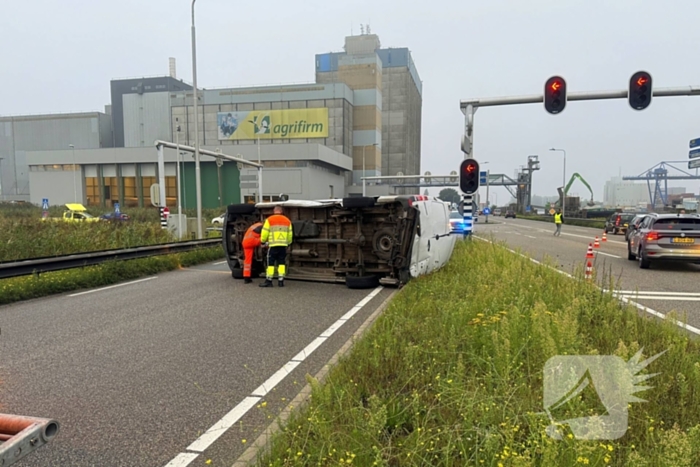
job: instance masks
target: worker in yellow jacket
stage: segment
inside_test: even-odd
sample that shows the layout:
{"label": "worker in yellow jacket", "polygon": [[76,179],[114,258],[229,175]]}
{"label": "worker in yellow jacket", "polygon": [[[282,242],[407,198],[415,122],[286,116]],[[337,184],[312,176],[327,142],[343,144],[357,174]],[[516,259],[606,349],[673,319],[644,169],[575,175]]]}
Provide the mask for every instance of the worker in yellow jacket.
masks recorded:
{"label": "worker in yellow jacket", "polygon": [[261,283],[259,287],[272,287],[272,281],[275,271],[275,266],[277,266],[278,278],[278,287],[284,287],[284,277],[286,273],[286,261],[287,247],[292,243],[293,237],[292,223],[283,213],[283,208],[280,206],[275,206],[273,215],[266,219],[263,225],[261,236],[261,243],[267,243],[268,247],[266,278],[265,282]]}
{"label": "worker in yellow jacket", "polygon": [[561,213],[561,209],[558,209],[556,213],[554,215],[554,220],[556,227],[556,229],[554,233],[554,236],[560,236],[561,234],[561,228],[563,221],[563,214]]}

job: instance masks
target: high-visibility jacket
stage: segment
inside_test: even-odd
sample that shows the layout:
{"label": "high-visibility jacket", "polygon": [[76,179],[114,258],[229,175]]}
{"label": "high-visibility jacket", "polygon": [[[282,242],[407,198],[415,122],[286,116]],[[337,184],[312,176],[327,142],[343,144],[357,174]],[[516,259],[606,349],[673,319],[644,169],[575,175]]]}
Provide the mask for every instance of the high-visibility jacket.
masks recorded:
{"label": "high-visibility jacket", "polygon": [[261,241],[268,244],[270,247],[283,246],[289,246],[292,242],[293,234],[291,221],[284,215],[275,214],[266,219],[263,226],[261,236]]}
{"label": "high-visibility jacket", "polygon": [[562,222],[562,214],[560,213],[558,213],[554,215],[555,224],[561,224]]}
{"label": "high-visibility jacket", "polygon": [[261,233],[263,224],[261,222],[257,222],[250,226],[244,235],[242,247],[246,248],[255,248],[261,244]]}

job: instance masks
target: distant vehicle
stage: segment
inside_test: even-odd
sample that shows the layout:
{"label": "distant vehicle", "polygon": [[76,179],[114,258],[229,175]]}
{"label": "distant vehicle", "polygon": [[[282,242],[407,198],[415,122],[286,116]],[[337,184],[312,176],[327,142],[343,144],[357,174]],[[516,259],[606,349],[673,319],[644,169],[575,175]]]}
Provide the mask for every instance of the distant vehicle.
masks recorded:
{"label": "distant vehicle", "polygon": [[625,233],[625,241],[628,241],[630,236],[639,225],[646,215],[647,214],[638,214],[633,217],[631,221],[630,219],[629,224],[627,229]]}
{"label": "distant vehicle", "polygon": [[116,222],[123,221],[127,221],[131,219],[129,215],[122,213],[117,214],[113,212],[105,214],[104,214],[99,217],[100,220],[107,221]]}
{"label": "distant vehicle", "polygon": [[[223,232],[223,245],[229,267],[234,278],[241,279],[244,254],[242,247],[243,236],[249,226],[268,217],[277,205],[283,206],[293,225],[293,241],[288,250],[287,279],[302,280],[345,284],[348,288],[373,288],[380,284],[400,287],[414,277],[429,273],[444,266],[451,256],[457,237],[451,231],[449,203],[420,195],[402,196],[360,197],[314,201],[306,200],[292,200],[251,204],[228,205]],[[257,277],[265,271],[263,248],[257,248],[252,265],[253,277]]]}
{"label": "distant vehicle", "polygon": [[624,233],[626,232],[630,222],[635,216],[635,213],[615,213],[608,218],[605,225],[605,232],[608,233],[612,232],[615,235],[619,233]]}
{"label": "distant vehicle", "polygon": [[638,260],[641,269],[650,268],[652,262],[661,261],[676,261],[700,264],[700,216],[689,214],[658,214],[654,213],[646,215],[638,226],[629,236],[628,245],[628,260]]}
{"label": "distant vehicle", "polygon": [[226,213],[212,219],[212,224],[223,224],[225,220]]}
{"label": "distant vehicle", "polygon": [[515,219],[516,217],[515,211],[509,210],[505,212],[505,218],[511,218]]}
{"label": "distant vehicle", "polygon": [[66,210],[61,218],[51,218],[53,217],[42,218],[42,220],[60,220],[72,222],[98,222],[102,219],[93,216],[87,212],[86,208],[81,204],[77,203],[69,203],[65,204]]}
{"label": "distant vehicle", "polygon": [[495,209],[493,213],[494,216],[501,216],[502,214],[502,213],[501,209]]}
{"label": "distant vehicle", "polygon": [[450,211],[450,224],[453,232],[458,233],[464,233],[465,227],[463,215],[456,211]]}

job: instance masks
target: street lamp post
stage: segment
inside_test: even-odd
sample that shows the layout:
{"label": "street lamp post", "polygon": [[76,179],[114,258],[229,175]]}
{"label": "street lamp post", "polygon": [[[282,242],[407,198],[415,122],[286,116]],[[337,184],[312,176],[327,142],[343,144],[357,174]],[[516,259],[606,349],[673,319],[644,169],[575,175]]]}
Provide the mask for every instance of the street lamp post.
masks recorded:
{"label": "street lamp post", "polygon": [[199,141],[198,108],[198,92],[197,83],[196,60],[196,41],[194,8],[196,0],[192,0],[191,12],[192,20],[192,57],[193,79],[193,95],[194,115],[195,137],[195,171],[196,193],[197,225],[197,230],[198,238],[202,239],[202,212],[201,189],[201,177],[200,164]]}
{"label": "street lamp post", "polygon": [[566,215],[565,214],[566,192],[566,152],[564,149],[560,149],[550,148],[549,151],[559,151],[563,152],[563,173],[562,196],[562,216]]}
{"label": "street lamp post", "polygon": [[69,147],[72,148],[73,158],[73,175],[74,195],[74,203],[77,203],[77,191],[76,174],[76,170],[75,148],[73,144],[70,144]]}

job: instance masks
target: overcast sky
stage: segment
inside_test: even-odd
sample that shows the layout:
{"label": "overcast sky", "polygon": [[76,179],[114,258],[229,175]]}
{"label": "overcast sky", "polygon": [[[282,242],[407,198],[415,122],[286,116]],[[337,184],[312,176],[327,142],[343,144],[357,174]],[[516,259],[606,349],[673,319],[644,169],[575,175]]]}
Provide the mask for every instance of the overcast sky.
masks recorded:
{"label": "overcast sky", "polygon": [[[345,36],[359,33],[361,23],[369,23],[384,47],[409,47],[423,83],[422,170],[438,174],[456,170],[464,156],[459,147],[465,121],[458,105],[461,99],[542,93],[545,80],[556,73],[566,78],[570,92],[626,89],[630,75],[641,69],[651,72],[655,87],[700,85],[700,2],[693,0],[669,2],[646,0],[479,0],[412,2],[393,0],[359,0],[340,2],[325,0],[246,2],[223,0],[198,0],[196,4],[198,83],[203,88],[251,85],[314,82],[314,54],[342,50]],[[0,115],[100,110],[109,102],[109,79],[168,74],[168,57],[177,58],[177,76],[191,83],[190,0],[61,0],[0,1],[0,35],[2,71],[0,75]],[[561,115],[546,114],[542,104],[480,108],[476,115],[474,153],[478,160],[491,162],[483,167],[510,176],[533,154],[540,155],[541,170],[534,175],[534,194],[553,195],[562,182],[562,153],[548,151],[551,146],[567,150],[567,179],[576,171],[591,183],[597,199],[602,199],[604,182],[617,174],[636,175],[662,161],[687,161],[689,140],[700,136],[700,96],[654,98],[648,110],[635,111],[623,100],[569,102]],[[673,184],[698,193],[700,181]],[[570,192],[588,198],[587,190],[576,182]],[[506,201],[506,190],[498,189],[498,202]]]}

